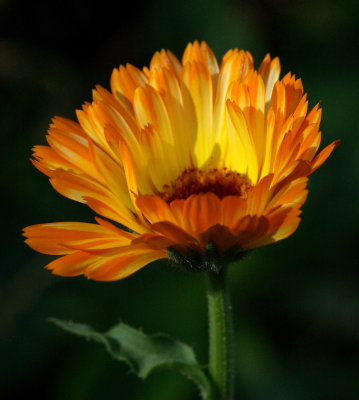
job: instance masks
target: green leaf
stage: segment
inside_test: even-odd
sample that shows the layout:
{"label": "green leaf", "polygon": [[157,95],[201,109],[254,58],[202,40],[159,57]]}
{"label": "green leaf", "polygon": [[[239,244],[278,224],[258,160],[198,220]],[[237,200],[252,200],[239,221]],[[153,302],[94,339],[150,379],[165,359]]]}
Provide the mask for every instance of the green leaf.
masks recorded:
{"label": "green leaf", "polygon": [[149,335],[126,324],[120,323],[105,333],[96,332],[92,327],[84,324],[69,322],[52,318],[51,321],[65,330],[87,339],[96,341],[103,344],[111,355],[116,359],[127,363],[130,367],[132,371],[142,378],[146,378],[150,373],[156,369],[165,368],[179,371],[193,381],[198,387],[203,399],[207,400],[212,398],[212,390],[210,381],[197,361],[193,349],[189,346],[181,342],[175,340],[166,335],[160,333]]}

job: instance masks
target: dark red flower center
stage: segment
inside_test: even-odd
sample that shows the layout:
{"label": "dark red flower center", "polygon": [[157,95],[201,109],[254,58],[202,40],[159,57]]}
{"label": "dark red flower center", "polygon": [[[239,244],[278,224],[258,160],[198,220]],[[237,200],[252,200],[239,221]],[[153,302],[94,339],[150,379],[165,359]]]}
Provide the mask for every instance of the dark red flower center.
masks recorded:
{"label": "dark red flower center", "polygon": [[195,168],[191,168],[186,170],[174,181],[169,185],[164,185],[163,192],[159,195],[168,203],[169,203],[176,199],[185,199],[194,194],[206,193],[211,192],[215,194],[220,198],[231,195],[238,196],[242,198],[246,198],[251,186],[247,176],[224,168],[218,169],[212,169],[207,171],[203,171]]}

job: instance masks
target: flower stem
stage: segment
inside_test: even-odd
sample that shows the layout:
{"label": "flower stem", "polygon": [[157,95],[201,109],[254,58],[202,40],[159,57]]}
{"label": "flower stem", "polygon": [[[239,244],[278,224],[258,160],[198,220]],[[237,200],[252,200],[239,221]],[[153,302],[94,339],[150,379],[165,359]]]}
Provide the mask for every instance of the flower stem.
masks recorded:
{"label": "flower stem", "polygon": [[232,315],[229,294],[227,275],[227,267],[225,266],[217,273],[210,271],[206,275],[207,289],[209,320],[209,371],[215,390],[215,400],[233,400],[233,360],[232,362],[233,350]]}

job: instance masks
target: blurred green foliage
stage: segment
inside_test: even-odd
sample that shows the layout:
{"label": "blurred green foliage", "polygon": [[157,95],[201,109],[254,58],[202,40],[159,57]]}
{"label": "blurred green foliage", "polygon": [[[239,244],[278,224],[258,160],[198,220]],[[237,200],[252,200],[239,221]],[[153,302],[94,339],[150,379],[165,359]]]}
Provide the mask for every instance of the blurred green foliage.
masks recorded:
{"label": "blurred green foliage", "polygon": [[117,2],[118,12],[113,3],[77,1],[47,2],[28,2],[24,0],[2,0],[0,4],[0,109],[1,145],[2,237],[0,288],[0,398],[5,399],[24,397],[57,400],[101,399],[188,400],[198,398],[195,387],[175,372],[159,372],[143,382],[128,372],[126,367],[110,358],[101,348],[65,333],[46,321],[51,316],[87,323],[104,332],[120,319],[149,333],[165,332],[195,347],[201,363],[207,359],[207,313],[202,276],[171,269],[165,263],[155,263],[125,280],[114,283],[91,282],[83,278],[66,279],[54,276],[41,268],[50,258],[35,253],[24,245],[20,233],[23,227],[35,223],[70,220],[93,221],[93,215],[86,207],[61,197],[29,162],[32,145],[45,143],[45,134],[51,117],[55,115],[75,118],[74,110],[91,99],[91,90],[97,82],[108,88],[111,69],[126,61],[141,67],[149,63],[151,54],[162,47],[169,48],[180,57],[187,42],[195,39],[206,40],[220,59],[228,48],[237,47],[251,50],[258,65],[266,52],[280,56],[283,74],[290,71],[302,78],[312,106],[321,99],[323,110],[323,144],[340,137],[342,143],[325,165],[311,177],[309,198],[304,207],[303,220],[295,235],[280,243],[258,250],[239,265],[231,266],[231,283],[236,335],[236,382],[239,400],[353,400],[359,398],[359,282],[358,253],[359,140],[357,116],[359,79],[358,51],[355,41],[358,37],[359,4],[356,0],[253,1],[217,0]]}

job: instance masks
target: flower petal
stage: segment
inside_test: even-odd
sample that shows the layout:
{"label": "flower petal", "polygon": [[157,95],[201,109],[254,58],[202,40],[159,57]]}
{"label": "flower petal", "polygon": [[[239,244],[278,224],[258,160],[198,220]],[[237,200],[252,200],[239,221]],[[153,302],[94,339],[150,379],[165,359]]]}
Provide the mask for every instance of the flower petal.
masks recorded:
{"label": "flower petal", "polygon": [[185,62],[182,72],[182,79],[190,94],[194,105],[197,125],[195,145],[193,151],[193,157],[196,161],[196,163],[201,169],[207,162],[215,162],[213,151],[214,151],[215,138],[212,133],[213,123],[213,91],[211,75],[208,69],[204,64],[193,61]]}
{"label": "flower petal", "polygon": [[120,246],[129,245],[136,236],[119,229],[115,232],[103,226],[95,224],[74,222],[61,222],[59,223],[52,223],[33,225],[25,228],[23,233],[26,238],[26,243],[31,247],[37,251],[46,254],[55,255],[72,253],[71,247],[76,246],[80,249],[87,249],[100,244],[107,247],[114,246]]}
{"label": "flower petal", "polygon": [[336,140],[322,150],[315,158],[312,163],[312,172],[313,172],[319,168],[327,159],[335,148],[340,144],[340,140]]}
{"label": "flower petal", "polygon": [[262,62],[258,72],[262,76],[265,86],[265,94],[266,92],[265,98],[266,108],[268,109],[274,85],[278,81],[279,77],[281,68],[280,63],[278,57],[277,57],[272,60],[269,54],[267,54]]}
{"label": "flower petal", "polygon": [[144,266],[157,259],[166,258],[166,254],[162,251],[148,251],[148,249],[141,252],[135,250],[130,246],[124,249],[123,254],[117,254],[116,256],[108,257],[95,256],[89,253],[82,251],[78,251],[59,258],[47,265],[46,268],[50,270],[55,274],[62,276],[77,276],[83,274],[91,279],[103,281],[113,281],[122,279],[132,274]]}

